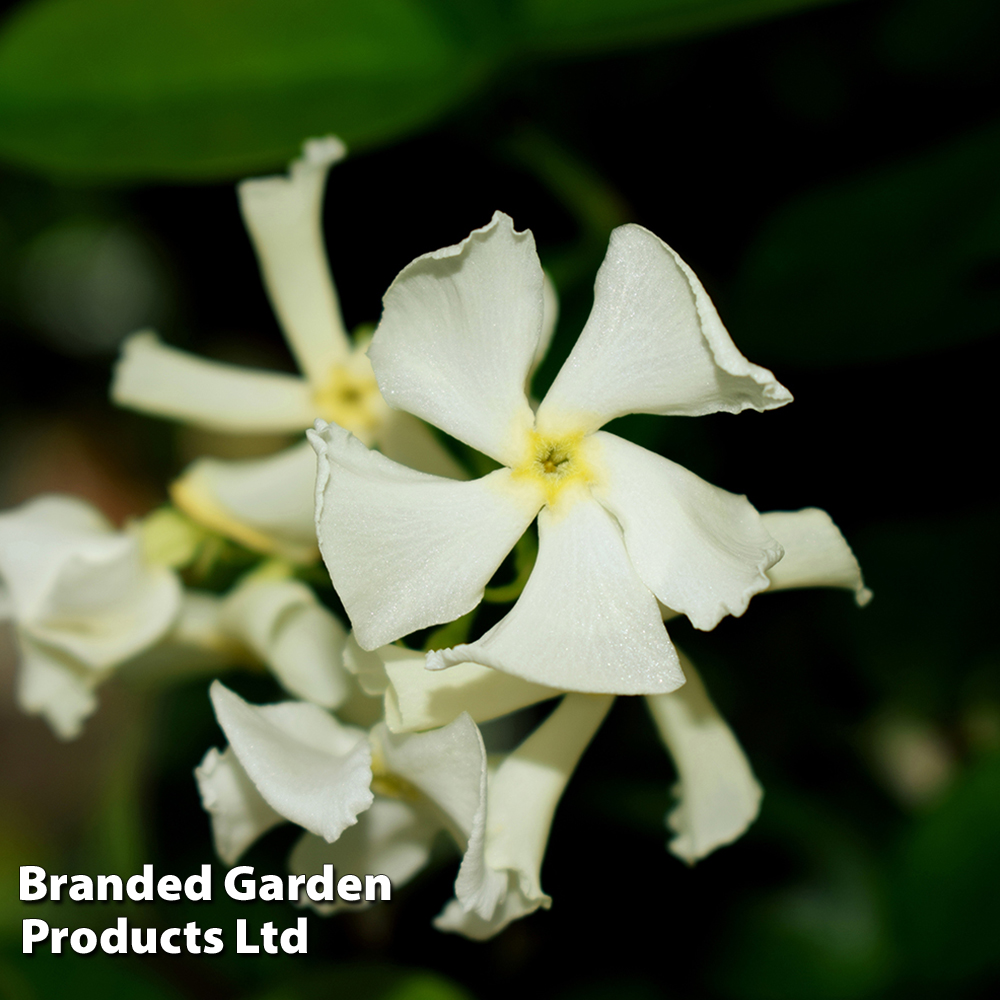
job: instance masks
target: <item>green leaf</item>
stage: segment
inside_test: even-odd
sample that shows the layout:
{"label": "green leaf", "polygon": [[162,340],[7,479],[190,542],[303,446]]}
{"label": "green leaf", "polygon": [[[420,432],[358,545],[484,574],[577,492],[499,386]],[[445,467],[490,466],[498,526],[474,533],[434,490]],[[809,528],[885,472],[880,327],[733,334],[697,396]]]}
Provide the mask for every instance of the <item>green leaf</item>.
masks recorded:
{"label": "green leaf", "polygon": [[997,905],[1000,889],[1000,753],[983,759],[954,786],[946,799],[916,827],[900,855],[894,896],[895,912],[904,968],[913,979],[941,983],[978,977],[1000,968],[1000,909]]}
{"label": "green leaf", "polygon": [[100,179],[219,178],[278,168],[296,154],[304,138],[335,132],[352,148],[376,145],[420,127],[469,94],[489,71],[503,38],[491,2],[464,4],[452,0],[39,0],[21,7],[0,38],[0,156],[45,171]]}
{"label": "green leaf", "polygon": [[774,217],[748,255],[727,315],[732,328],[741,330],[741,343],[752,344],[753,356],[805,364],[828,364],[885,359],[961,344],[993,333],[1000,322],[1000,155],[1000,127],[994,126],[909,162],[881,170],[797,199]]}
{"label": "green leaf", "polygon": [[614,0],[520,0],[519,4],[526,46],[534,51],[555,53],[608,51],[636,45],[646,45],[677,37],[713,30],[720,30],[742,23],[831,2],[836,0]]}
{"label": "green leaf", "polygon": [[714,959],[712,977],[721,994],[733,1000],[855,1000],[882,995],[891,971],[891,949],[884,917],[881,878],[866,846],[825,803],[807,801],[804,796],[769,785],[764,809],[754,837],[780,841],[785,857],[794,856],[802,872],[792,883],[748,900],[731,916],[731,927],[722,939],[722,952]]}

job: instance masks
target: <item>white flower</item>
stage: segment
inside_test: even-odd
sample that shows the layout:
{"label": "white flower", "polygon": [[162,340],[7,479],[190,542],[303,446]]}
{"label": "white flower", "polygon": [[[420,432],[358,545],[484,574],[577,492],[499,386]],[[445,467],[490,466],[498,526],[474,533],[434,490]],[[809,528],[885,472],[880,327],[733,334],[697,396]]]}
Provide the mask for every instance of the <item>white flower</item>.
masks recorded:
{"label": "white flower", "polygon": [[457,932],[478,941],[492,937],[512,921],[551,905],[551,898],[541,890],[541,868],[556,807],[579,760],[613,703],[612,696],[568,694],[550,716],[515,750],[506,756],[489,776],[485,835],[481,852],[468,852],[463,867],[468,882],[464,894],[456,883],[456,896],[435,920],[437,929]]}
{"label": "white flower", "polygon": [[[211,816],[217,854],[230,865],[263,832],[285,819],[297,823],[307,831],[293,851],[289,868],[299,874],[322,872],[322,864],[332,863],[339,873],[386,873],[395,888],[426,864],[436,831],[447,828],[471,858],[482,857],[485,822],[486,758],[479,730],[467,715],[460,715],[446,726],[428,733],[395,735],[380,723],[369,732],[344,725],[317,706],[302,701],[252,707],[216,680],[210,691],[217,718],[231,745],[222,753],[212,748],[195,772],[204,806]],[[478,885],[463,863],[456,889],[465,898],[467,883]]]}
{"label": "white flower", "polygon": [[272,671],[284,688],[294,695],[314,704],[333,709],[343,704],[350,694],[350,679],[343,667],[342,656],[346,635],[342,625],[305,584],[290,578],[267,579],[257,572],[239,585],[219,603],[219,628],[224,635],[245,645]]}
{"label": "white flower", "polygon": [[[739,742],[710,699],[693,665],[680,653],[687,683],[676,692],[647,696],[647,704],[659,732],[677,767],[676,804],[666,818],[673,835],[669,850],[691,864],[742,835],[758,814],[762,793]],[[369,693],[384,695],[386,723],[393,732],[406,733],[444,725],[464,709],[479,723],[556,696],[559,692],[468,662],[445,672],[429,672],[423,669],[423,654],[390,645],[366,655],[348,638],[345,660]],[[761,515],[768,529],[785,549],[784,559],[767,572],[772,584],[767,592],[804,587],[836,587],[852,590],[859,606],[871,600],[855,556],[828,514],[814,507],[794,512],[772,512]],[[492,783],[489,804],[490,827],[501,800],[494,798]],[[524,746],[516,753],[525,756]]]}
{"label": "white flower", "polygon": [[26,712],[43,715],[60,737],[69,739],[79,734],[83,722],[96,708],[95,688],[117,666],[152,646],[168,632],[180,609],[181,587],[174,573],[165,567],[148,563],[137,531],[117,532],[97,510],[77,497],[41,496],[16,509],[0,514],[0,587],[7,616],[13,619],[22,660],[16,696]]}
{"label": "white flower", "polygon": [[[323,245],[321,207],[328,169],[346,154],[342,142],[331,137],[306,143],[303,157],[291,164],[289,176],[247,180],[239,185],[240,206],[260,263],[265,285],[302,376],[263,371],[206,360],[164,345],[151,331],[136,333],[125,342],[112,387],[112,398],[119,404],[218,431],[241,433],[303,431],[318,417],[337,422],[365,441],[430,471],[447,476],[463,475],[425,426],[409,415],[392,413],[382,399],[366,354],[367,342],[352,343],[344,326]],[[314,455],[304,442],[264,459],[229,461],[207,458],[196,461],[170,489],[175,503],[199,522],[258,551],[306,561],[316,556],[313,516]]]}
{"label": "white flower", "polygon": [[531,577],[512,611],[479,641],[428,655],[428,667],[474,661],[558,689],[627,694],[668,692],[684,682],[677,657],[662,625],[657,601],[688,616],[697,628],[712,629],[725,614],[742,614],[752,595],[769,586],[766,572],[782,553],[747,500],[710,485],[682,468],[599,428],[613,418],[632,412],[689,415],[779,407],[792,398],[768,371],[748,362],[733,345],[702,286],[681,259],[656,236],[633,224],[616,229],[596,283],[594,307],[583,333],[536,413],[524,391],[542,327],[544,282],[530,232],[516,233],[509,218],[500,213],[460,244],[420,257],[401,272],[385,296],[385,311],[369,352],[384,398],[483,452],[506,467],[473,482],[455,482],[413,471],[369,449],[338,426],[319,424],[310,437],[320,457],[317,485],[317,527],[322,554],[362,647],[371,650],[421,628],[455,619],[476,607],[491,576],[537,514],[541,547]]}

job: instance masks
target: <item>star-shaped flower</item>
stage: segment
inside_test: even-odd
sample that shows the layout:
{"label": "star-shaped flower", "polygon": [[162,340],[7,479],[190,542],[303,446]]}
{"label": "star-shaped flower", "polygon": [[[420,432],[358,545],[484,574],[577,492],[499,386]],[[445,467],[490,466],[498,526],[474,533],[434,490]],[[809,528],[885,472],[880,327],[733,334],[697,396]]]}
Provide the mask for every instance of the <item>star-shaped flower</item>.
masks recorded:
{"label": "star-shaped flower", "polygon": [[[554,811],[578,761],[611,704],[611,698],[571,694],[522,745],[500,761],[490,772],[487,818],[479,893],[452,900],[435,922],[438,927],[478,939],[490,937],[512,920],[551,903],[541,888],[541,869]],[[665,819],[672,836],[668,848],[690,865],[741,836],[758,814],[763,792],[737,739],[712,702],[694,666],[679,653],[687,681],[678,691],[646,697],[648,709],[676,767],[675,804]],[[344,662],[369,694],[383,695],[387,727],[399,734],[442,726],[465,710],[478,724],[560,694],[556,691],[468,662],[444,672],[426,672],[421,654],[393,645],[365,654],[349,637]],[[828,514],[816,507],[794,512],[769,512],[761,517],[785,550],[785,557],[769,572],[770,592],[803,587],[837,587],[852,590],[859,606],[871,599],[854,554]]]}
{"label": "star-shaped flower", "polygon": [[[238,189],[241,210],[258,257],[265,286],[302,375],[263,371],[203,359],[163,344],[152,331],[137,332],[125,342],[112,387],[112,398],[121,405],[217,431],[237,433],[303,432],[318,417],[337,422],[366,442],[429,471],[452,477],[463,474],[425,426],[408,414],[393,413],[381,398],[366,352],[368,340],[352,341],[346,330],[325,254],[322,229],[322,202],[328,170],[346,154],[343,144],[334,137],[306,142],[302,158],[292,163],[288,175],[242,181]],[[314,455],[305,442],[262,459],[229,461],[206,457],[195,462],[171,488],[173,501],[195,520],[258,551],[304,561],[316,556],[313,516]]]}
{"label": "star-shaped flower", "polygon": [[320,457],[317,486],[317,526],[321,552],[362,647],[371,650],[424,627],[456,619],[474,608],[503,559],[537,514],[539,527],[539,556],[523,593],[510,613],[476,642],[427,655],[430,668],[475,661],[560,690],[629,694],[667,693],[684,682],[677,656],[663,628],[658,602],[685,615],[700,629],[712,629],[725,614],[742,614],[752,596],[769,586],[766,572],[782,552],[747,499],[716,488],[671,462],[599,428],[626,413],[693,415],[779,407],[792,399],[770,372],[750,363],[736,350],[701,284],[677,254],[650,232],[633,224],[616,229],[596,282],[594,307],[580,338],[536,412],[529,403],[525,386],[542,328],[544,281],[530,232],[516,233],[509,217],[499,214],[460,244],[420,257],[401,272],[385,296],[384,313],[368,354],[386,402],[416,415],[496,460],[504,467],[474,482],[456,482],[416,472],[370,450],[341,427],[319,423],[310,437]]}

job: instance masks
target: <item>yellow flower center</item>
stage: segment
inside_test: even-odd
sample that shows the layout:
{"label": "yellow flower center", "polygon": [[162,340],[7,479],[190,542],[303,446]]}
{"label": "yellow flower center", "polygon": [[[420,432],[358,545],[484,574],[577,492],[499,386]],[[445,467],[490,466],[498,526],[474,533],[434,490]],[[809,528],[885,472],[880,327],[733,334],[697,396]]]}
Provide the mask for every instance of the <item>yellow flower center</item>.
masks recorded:
{"label": "yellow flower center", "polygon": [[335,365],[331,369],[324,383],[314,390],[313,399],[318,413],[325,420],[336,423],[362,438],[376,430],[380,420],[380,404],[383,406],[377,382],[370,370],[362,375],[344,365]]}
{"label": "yellow flower center", "polygon": [[527,432],[522,461],[512,468],[515,480],[531,482],[541,490],[547,505],[553,506],[561,496],[574,488],[587,487],[593,484],[597,477],[593,461],[591,441],[581,432],[555,435],[543,434],[533,429]]}

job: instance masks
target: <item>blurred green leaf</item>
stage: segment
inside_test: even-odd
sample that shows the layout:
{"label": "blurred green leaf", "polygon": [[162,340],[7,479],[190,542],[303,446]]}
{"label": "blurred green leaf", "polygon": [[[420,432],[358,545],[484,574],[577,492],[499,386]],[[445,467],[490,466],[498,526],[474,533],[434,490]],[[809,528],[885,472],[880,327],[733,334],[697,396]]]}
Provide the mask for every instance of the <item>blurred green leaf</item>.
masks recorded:
{"label": "blurred green leaf", "polygon": [[278,167],[292,157],[306,137],[336,132],[353,148],[389,141],[422,125],[465,97],[487,73],[503,38],[492,1],[464,4],[456,0],[161,0],[35,0],[16,11],[0,37],[0,156],[46,171],[112,179],[225,177]]}
{"label": "blurred green leaf", "polygon": [[997,904],[1000,893],[1000,756],[995,753],[979,762],[954,785],[944,802],[916,826],[904,847],[897,870],[894,899],[903,965],[910,977],[928,982],[941,983],[972,978],[1000,968],[1000,909]]}
{"label": "blurred green leaf", "polygon": [[993,333],[1000,322],[1000,133],[995,125],[921,157],[797,199],[773,218],[747,256],[729,313],[756,351],[778,361],[808,364],[836,364],[897,357],[963,343]]}
{"label": "blurred green leaf", "polygon": [[831,3],[837,0],[614,0],[519,0],[526,47],[539,52],[597,52],[637,45],[654,44],[664,40],[710,30],[719,30],[738,24],[805,8]]}
{"label": "blurred green leaf", "polygon": [[890,972],[891,954],[885,921],[882,889],[873,860],[854,832],[823,804],[805,802],[801,796],[769,786],[765,807],[756,833],[778,839],[800,856],[801,877],[782,890],[772,891],[746,905],[735,916],[725,949],[716,965],[715,979],[723,995],[739,1000],[846,1000],[877,995],[884,987]]}

